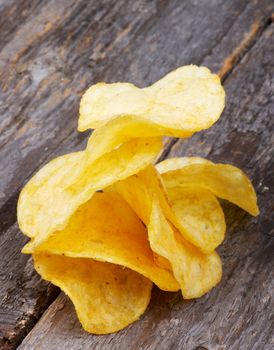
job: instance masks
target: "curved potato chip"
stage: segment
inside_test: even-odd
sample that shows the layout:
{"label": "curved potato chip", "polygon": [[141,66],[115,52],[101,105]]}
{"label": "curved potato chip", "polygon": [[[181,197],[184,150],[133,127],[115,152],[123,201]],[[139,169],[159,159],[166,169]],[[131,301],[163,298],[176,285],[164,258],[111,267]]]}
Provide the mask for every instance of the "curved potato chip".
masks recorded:
{"label": "curved potato chip", "polygon": [[116,193],[95,193],[93,197],[79,208],[73,215],[64,230],[56,232],[51,236],[37,248],[33,250],[27,245],[24,249],[24,253],[47,253],[57,255],[63,255],[74,258],[90,258],[96,260],[120,265],[131,269],[143,275],[151,280],[160,288],[167,291],[177,291],[179,287],[171,272],[160,268],[155,264],[152,251],[149,244],[146,229],[138,217],[123,198]]}
{"label": "curved potato chip", "polygon": [[[63,225],[63,216],[69,216],[72,210],[71,205],[71,194],[63,189],[63,182],[74,178],[74,169],[80,167],[85,156],[85,152],[75,152],[54,159],[48,163],[38,171],[24,187],[20,194],[17,206],[17,217],[20,229],[26,236],[33,238],[41,234],[43,235],[50,231],[61,229]],[[60,222],[57,218],[61,218]]]}
{"label": "curved potato chip", "polygon": [[137,174],[134,175],[129,177],[121,181],[117,181],[109,187],[105,188],[104,192],[105,191],[116,192],[120,194],[126,201],[146,226],[149,222],[151,207],[151,198],[145,185],[140,179]]}
{"label": "curved potato chip", "polygon": [[[143,222],[147,227],[150,219],[152,200],[150,194],[147,187],[144,182],[140,178],[140,173],[138,173],[125,179],[121,181],[118,181],[107,188],[103,191],[112,192],[116,192],[120,194],[130,206],[137,215]],[[157,266],[172,271],[169,261],[164,258],[153,252],[154,260]]]}
{"label": "curved potato chip", "polygon": [[181,67],[171,72],[154,84],[146,89],[153,95],[156,103],[152,104],[152,109],[149,114],[152,120],[161,122],[165,120],[164,125],[173,129],[183,129],[187,132],[194,132],[209,128],[217,121],[224,108],[225,100],[225,92],[221,85],[220,78],[216,75],[211,73],[209,69],[205,67],[198,67],[194,65]]}
{"label": "curved potato chip", "polygon": [[[163,214],[164,210],[161,206],[159,198],[159,191],[153,185],[154,179],[148,183],[152,186],[147,187],[146,179],[151,179],[148,174],[151,174],[150,170],[145,169],[138,174],[118,182],[106,189],[108,191],[116,191],[123,196],[128,203],[133,209],[142,219],[147,227],[149,240],[152,250],[156,253],[155,262],[164,268],[171,266],[173,272],[176,279],[180,285],[184,298],[195,298],[200,296],[208,291],[218,283],[221,277],[221,262],[216,252],[209,254],[204,254],[191,244],[185,240],[177,230],[170,225]],[[157,199],[153,203],[153,197]]]}
{"label": "curved potato chip", "polygon": [[159,203],[157,199],[153,199],[150,221],[148,227],[148,232],[150,244],[152,248],[156,253],[165,258],[170,262],[175,277],[180,285],[183,297],[187,299],[197,298],[202,296],[215,286],[221,280],[222,270],[221,260],[216,252],[209,254],[203,254],[194,246],[185,240],[167,221],[163,214]]}
{"label": "curved potato chip", "polygon": [[174,188],[170,188],[168,192],[169,197],[171,200],[171,208],[176,217],[179,221],[184,230],[183,235],[186,239],[200,249],[203,253],[212,253],[221,243],[224,240],[226,227],[224,214],[218,200],[210,191],[198,186],[187,186],[189,187]]}
{"label": "curved potato chip", "polygon": [[[55,159],[42,168],[27,184],[23,189],[19,198],[17,212],[19,226],[23,233],[35,239],[31,243],[37,245],[44,241],[52,233],[57,230],[62,230],[66,225],[70,217],[78,207],[92,197],[95,191],[102,189],[118,180],[125,178],[137,172],[152,162],[155,158],[161,148],[161,140],[157,138],[134,139],[124,144],[119,148],[106,154],[93,163],[88,164],[86,161],[88,151],[73,153]],[[81,171],[77,170],[79,167]]]}
{"label": "curved potato chip", "polygon": [[211,73],[206,67],[188,66],[183,66],[170,73],[154,84],[144,89],[140,89],[131,84],[126,83],[106,84],[101,83],[91,86],[85,93],[82,98],[80,105],[80,114],[78,126],[78,131],[83,131],[89,128],[94,128],[102,126],[107,122],[122,115],[130,115],[143,118],[160,126],[166,129],[164,134],[174,136],[187,137],[198,131],[208,128],[217,121],[224,107],[225,95],[218,76]]}
{"label": "curved potato chip", "polygon": [[[84,131],[91,128],[95,129],[102,126],[106,122],[120,114],[136,115],[142,115],[146,113],[150,102],[149,97],[144,94],[141,89],[129,83],[111,83],[109,84],[101,82],[91,86],[83,95],[80,104],[78,128],[79,131]],[[126,113],[122,111],[126,109]]]}
{"label": "curved potato chip", "polygon": [[[123,196],[144,223],[148,225],[150,215],[152,199],[152,192],[156,193],[165,217],[175,226],[186,240],[193,244],[205,253],[210,253],[214,251],[219,244],[223,241],[225,234],[225,218],[221,207],[218,201],[211,192],[203,188],[199,187],[176,188],[168,190],[168,197],[159,175],[153,166],[151,165],[135,175],[114,184],[110,186]],[[168,265],[159,264],[163,267]],[[167,198],[170,197],[171,201]]]}
{"label": "curved potato chip", "polygon": [[[219,244],[223,241],[225,233],[225,218],[221,207],[218,201],[212,193],[204,188],[198,187],[198,189],[194,187],[169,189],[167,193],[159,174],[154,166],[150,165],[139,172],[136,176],[140,178],[150,192],[156,193],[165,217],[175,226],[186,240],[193,244],[205,253],[210,253],[214,251]],[[151,202],[151,194],[150,196],[150,204]]]}
{"label": "curved potato chip", "polygon": [[133,322],[139,319],[146,309],[150,300],[152,284],[151,281],[131,270],[116,265],[94,261],[91,259],[72,258],[50,255],[34,255],[35,268],[40,275],[45,279],[60,287],[71,299],[75,307],[79,319],[84,329],[89,332],[97,334],[105,334],[119,331]]}
{"label": "curved potato chip", "polygon": [[167,188],[187,186],[201,186],[213,192],[216,196],[229,201],[237,205],[252,215],[255,216],[259,214],[259,210],[257,204],[256,194],[251,182],[248,178],[239,168],[226,164],[215,164],[203,158],[195,158],[191,161],[192,158],[182,158],[182,160],[174,159],[168,159],[163,162],[163,164],[159,163],[156,167],[161,174]]}
{"label": "curved potato chip", "polygon": [[88,161],[92,161],[100,157],[104,154],[111,151],[122,144],[129,141],[134,138],[155,137],[160,137],[166,134],[166,132],[164,128],[154,123],[139,117],[137,117],[130,115],[123,115],[109,121],[104,125],[94,131],[90,137],[88,142],[87,149],[90,151]]}

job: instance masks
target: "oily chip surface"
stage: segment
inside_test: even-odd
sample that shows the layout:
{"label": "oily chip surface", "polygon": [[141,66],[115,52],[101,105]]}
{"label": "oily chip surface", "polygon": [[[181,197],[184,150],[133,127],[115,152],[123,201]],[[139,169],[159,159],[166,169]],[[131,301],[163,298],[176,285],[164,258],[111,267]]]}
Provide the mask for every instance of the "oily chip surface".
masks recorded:
{"label": "oily chip surface", "polygon": [[112,333],[121,330],[131,323],[139,319],[146,309],[150,300],[152,284],[150,280],[131,270],[117,265],[95,261],[91,259],[71,258],[53,255],[34,255],[35,268],[42,277],[47,280],[58,286],[69,296],[75,307],[79,319],[84,329],[89,332],[96,334],[103,334]]}
{"label": "oily chip surface", "polygon": [[199,67],[192,65],[178,68],[147,88],[141,89],[131,84],[125,83],[121,83],[107,84],[101,83],[94,85],[87,90],[83,96],[80,105],[80,114],[78,128],[80,132],[90,128],[97,128],[105,124],[106,122],[122,115],[130,115],[143,118],[160,126],[166,129],[165,134],[180,137],[190,136],[195,132],[208,128],[217,121],[224,108],[225,98],[225,94],[218,76],[212,73],[205,67]]}
{"label": "oily chip surface", "polygon": [[87,150],[62,156],[53,160],[43,167],[27,184],[22,191],[19,198],[17,210],[18,222],[23,233],[32,238],[31,245],[38,245],[44,241],[57,230],[62,230],[67,224],[69,219],[80,205],[84,203],[92,197],[97,190],[100,190],[120,179],[122,179],[137,172],[153,161],[161,148],[161,140],[153,138],[149,139],[134,139],[124,144],[118,149],[111,152],[107,153],[95,162],[89,162]]}
{"label": "oily chip surface", "polygon": [[[125,199],[133,209],[144,221],[148,231],[148,237],[150,245],[155,254],[154,258],[156,263],[163,268],[170,268],[180,286],[183,295],[186,299],[199,297],[208,291],[220,281],[222,269],[220,259],[215,251],[205,254],[192,244],[182,237],[185,232],[180,232],[166,219],[165,214],[167,203],[163,204],[164,200],[164,193],[160,196],[160,190],[157,184],[157,179],[153,180],[151,176],[151,169],[148,168],[133,176],[112,185],[109,190],[116,191],[125,198]],[[192,218],[195,219],[195,213]]]}
{"label": "oily chip surface", "polygon": [[201,186],[209,190],[218,197],[230,201],[254,216],[259,215],[259,210],[257,204],[257,200],[255,191],[249,178],[245,175],[243,171],[236,167],[228,164],[216,164],[205,159],[196,157],[190,158],[174,158],[168,159],[157,165],[157,169],[161,174],[164,182],[167,188],[172,188],[186,186]]}
{"label": "oily chip surface", "polygon": [[167,259],[170,263],[174,275],[180,286],[182,294],[185,299],[189,299],[201,297],[216,285],[221,280],[222,272],[222,266],[220,258],[216,252],[209,254],[203,254],[194,246],[185,240],[169,223],[162,213],[159,202],[155,199],[152,204],[151,216],[148,228],[148,233],[151,246],[154,251],[159,255]]}
{"label": "oily chip surface", "polygon": [[179,290],[179,286],[171,272],[161,268],[155,263],[147,235],[147,231],[139,218],[126,202],[119,194],[112,192],[105,193],[99,192],[94,195],[90,200],[83,205],[74,213],[65,229],[51,236],[37,248],[29,253],[44,253],[77,258],[89,258],[99,261],[112,263],[129,268],[139,273],[148,278],[163,290],[170,291],[175,291]]}

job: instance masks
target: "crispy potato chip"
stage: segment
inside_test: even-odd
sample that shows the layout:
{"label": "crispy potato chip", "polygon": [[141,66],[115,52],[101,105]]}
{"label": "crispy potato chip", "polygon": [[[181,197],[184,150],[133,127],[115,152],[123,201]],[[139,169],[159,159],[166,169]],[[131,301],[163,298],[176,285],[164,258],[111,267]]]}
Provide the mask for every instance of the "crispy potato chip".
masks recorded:
{"label": "crispy potato chip", "polygon": [[145,137],[160,137],[166,133],[165,129],[158,125],[147,120],[129,115],[124,116],[120,116],[113,120],[111,120],[101,127],[95,130],[90,137],[88,142],[87,149],[90,151],[88,160],[89,162],[99,158],[104,154],[111,151],[122,144],[129,141],[134,138]]}
{"label": "crispy potato chip", "polygon": [[[148,225],[150,217],[152,199],[152,193],[156,193],[165,217],[177,228],[184,238],[193,244],[205,253],[210,253],[214,251],[219,244],[223,241],[225,233],[225,218],[221,207],[218,201],[211,192],[203,188],[197,188],[193,187],[185,189],[176,188],[168,190],[168,197],[159,175],[152,165],[147,167],[139,173],[124,180],[114,184],[110,187],[122,195],[131,206],[144,223]],[[161,259],[156,256],[158,263]],[[160,263],[160,266],[166,266]],[[171,201],[167,198],[170,197]]]}
{"label": "crispy potato chip", "polygon": [[[150,217],[143,218],[145,213],[151,213],[147,210],[148,204],[151,206],[151,192],[156,193],[165,217],[176,227],[185,239],[193,244],[205,253],[210,253],[214,251],[219,244],[223,241],[225,234],[225,218],[221,207],[218,201],[210,191],[200,187],[182,188],[170,189],[167,193],[158,173],[152,165],[150,165],[133,177],[124,180],[122,183],[127,183],[121,186],[119,191],[131,204],[131,205],[146,225]],[[138,198],[143,198],[142,203],[138,203]],[[139,196],[134,194],[134,190],[139,192]],[[139,213],[141,209],[144,213]],[[135,179],[139,178],[139,182]]]}
{"label": "crispy potato chip", "polygon": [[156,103],[153,104],[149,115],[152,120],[160,123],[165,120],[164,125],[173,129],[183,129],[187,132],[191,133],[209,128],[217,121],[224,108],[225,100],[225,92],[221,85],[220,78],[216,75],[211,73],[209,69],[205,67],[199,67],[193,65],[181,67],[171,72],[154,84],[146,89],[149,93],[153,95]]}
{"label": "crispy potato chip", "polygon": [[200,297],[206,293],[217,284],[221,281],[222,269],[221,260],[216,252],[209,254],[203,254],[194,246],[188,242],[178,233],[176,229],[169,224],[163,214],[159,203],[157,199],[153,199],[150,221],[148,227],[148,232],[150,244],[152,248],[155,252],[169,261],[172,267],[174,275],[180,285],[183,297],[186,299],[190,299]]}
{"label": "crispy potato chip", "polygon": [[190,186],[201,186],[213,192],[216,196],[229,201],[237,205],[252,215],[255,216],[259,214],[259,210],[257,204],[256,194],[252,185],[248,178],[239,168],[226,164],[215,164],[205,159],[196,157],[192,161],[192,158],[168,159],[156,166],[158,171],[162,174],[162,177],[167,188]]}
{"label": "crispy potato chip", "polygon": [[78,131],[84,131],[91,128],[95,129],[102,126],[106,122],[115,117],[122,114],[135,115],[143,115],[147,113],[148,106],[150,102],[149,96],[146,97],[142,90],[130,83],[112,83],[108,84],[104,83],[98,83],[92,86],[83,94],[80,104],[80,114],[78,126]]}
{"label": "crispy potato chip", "polygon": [[[116,192],[120,194],[126,201],[147,227],[150,219],[152,200],[150,194],[147,187],[144,182],[140,178],[140,173],[137,174],[129,177],[121,181],[118,181],[109,187],[103,190],[109,192]],[[153,252],[154,260],[156,264],[160,267],[172,271],[169,261],[164,258]]]}
{"label": "crispy potato chip", "polygon": [[[137,174],[129,177],[122,181],[118,181],[109,187],[103,190],[109,192],[116,192],[120,194],[126,201],[147,227],[150,219],[151,206],[152,202],[149,191],[144,183],[140,178],[140,173]],[[157,266],[172,271],[169,261],[154,252],[153,253],[154,260]]]}
{"label": "crispy potato chip", "polygon": [[123,198],[116,193],[96,193],[93,197],[76,211],[63,231],[56,232],[51,236],[37,248],[33,250],[28,244],[24,249],[24,253],[47,253],[57,255],[63,255],[75,258],[89,258],[100,261],[112,263],[127,267],[143,275],[151,280],[160,288],[167,291],[177,291],[179,287],[171,272],[160,268],[155,264],[152,251],[149,244],[146,229],[138,217]]}
{"label": "crispy potato chip", "polygon": [[65,227],[70,217],[80,205],[84,203],[91,198],[95,191],[102,189],[118,180],[125,178],[137,172],[153,161],[161,148],[161,140],[157,138],[134,139],[124,144],[119,148],[106,154],[95,162],[88,164],[86,161],[87,155],[87,151],[72,153],[55,159],[42,168],[27,184],[22,191],[19,198],[17,213],[19,226],[23,233],[30,237],[35,238],[31,243],[37,245],[48,238],[50,234]]}
{"label": "crispy potato chip", "polygon": [[[166,219],[164,215],[164,211],[160,204],[159,196],[159,192],[156,188],[157,184],[149,176],[151,169],[145,169],[138,174],[118,182],[106,189],[108,191],[116,191],[121,194],[146,225],[148,229],[148,234],[149,240],[152,250],[156,253],[155,258],[155,262],[165,269],[171,265],[175,278],[179,282],[184,298],[195,298],[201,296],[218,283],[221,277],[221,264],[218,255],[214,252],[210,254],[204,254],[193,245],[185,240],[181,235]],[[153,205],[153,197],[158,198]],[[151,186],[147,187],[148,182]],[[145,183],[146,179],[150,181]],[[154,213],[152,207],[154,205]]]}
{"label": "crispy potato chip", "polygon": [[20,194],[17,207],[17,216],[20,229],[26,235],[33,238],[40,234],[43,235],[50,231],[53,231],[63,227],[63,217],[69,216],[71,212],[71,194],[63,189],[63,181],[74,180],[74,170],[81,166],[85,155],[84,152],[75,152],[54,159],[48,163],[33,176],[23,189]]}
{"label": "crispy potato chip", "polygon": [[97,262],[91,259],[71,258],[44,254],[42,255],[34,255],[35,268],[42,277],[47,280],[60,287],[71,299],[75,307],[79,319],[84,329],[89,332],[97,334],[105,334],[119,331],[133,322],[139,319],[146,309],[150,300],[152,283],[148,279],[129,269],[108,263]]}
{"label": "crispy potato chip", "polygon": [[78,126],[78,131],[83,131],[90,128],[96,128],[102,126],[107,122],[122,115],[128,115],[143,118],[165,129],[164,135],[183,137],[187,137],[198,131],[208,128],[217,121],[224,107],[225,94],[218,76],[213,74],[206,67],[189,66],[185,66],[177,69],[166,76],[151,86],[143,89],[140,89],[131,84],[125,83],[108,84],[100,83],[93,86],[88,89],[83,96],[80,105],[80,114]]}
{"label": "crispy potato chip", "polygon": [[212,253],[221,243],[224,240],[226,228],[224,213],[216,197],[208,190],[198,186],[186,186],[188,187],[174,188],[169,188],[168,195],[171,201],[171,208],[178,221],[180,221],[180,225],[183,229],[183,237],[200,249],[203,253]]}
{"label": "crispy potato chip", "polygon": [[107,187],[104,191],[108,191],[112,192],[113,191],[119,193],[126,201],[146,226],[148,223],[150,218],[151,204],[151,198],[147,189],[145,185],[138,176],[138,174],[129,177],[121,181],[116,182],[109,187]]}

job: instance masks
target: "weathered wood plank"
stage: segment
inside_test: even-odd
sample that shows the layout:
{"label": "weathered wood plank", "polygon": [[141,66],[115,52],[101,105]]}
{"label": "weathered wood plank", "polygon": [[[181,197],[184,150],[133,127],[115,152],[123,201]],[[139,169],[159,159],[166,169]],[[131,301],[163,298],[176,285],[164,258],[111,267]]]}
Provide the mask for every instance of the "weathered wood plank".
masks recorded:
{"label": "weathered wood plank", "polygon": [[224,203],[229,234],[220,251],[223,261],[224,272],[222,282],[206,296],[195,301],[183,301],[179,293],[164,293],[155,288],[150,306],[142,319],[119,333],[103,336],[96,336],[85,333],[77,320],[71,303],[62,295],[52,304],[18,349],[23,350],[36,349],[91,349],[96,350],[151,349],[183,349],[268,350],[273,349],[274,345],[273,289],[274,285],[273,262],[274,235],[273,220],[274,181],[273,176],[274,161],[273,156],[274,144],[273,140],[274,82],[274,23],[265,32],[224,83],[228,94],[226,111],[220,121],[208,133],[202,133],[190,140],[177,142],[169,156],[192,154],[207,156],[216,161],[230,162],[244,168],[252,178],[258,190],[261,214],[259,219],[253,218],[234,206]]}
{"label": "weathered wood plank", "polygon": [[46,1],[6,1],[0,8],[0,113],[0,254],[2,258],[0,262],[0,347],[13,348],[39,316],[56,292],[33,273],[29,259],[19,254],[26,238],[19,234],[16,222],[16,204],[19,191],[24,182],[47,161],[55,156],[84,147],[88,133],[80,134],[75,131],[79,98],[86,86],[98,80],[112,81],[129,80],[142,86],[156,80],[163,74],[179,65],[190,63],[205,63],[216,71],[223,69],[225,73],[232,68],[227,62],[235,63],[264,27],[274,6],[271,0],[244,2],[240,0],[196,2],[166,1],[114,1],[52,0]]}
{"label": "weathered wood plank", "polygon": [[[21,243],[26,242],[27,238],[22,241],[22,237],[17,225],[14,225],[2,235],[0,244],[1,256],[0,291],[1,298],[0,315],[0,327],[2,336],[8,335],[22,337],[26,334],[26,331],[30,330],[35,323],[42,312],[58,294],[58,290],[53,286],[45,281],[41,281],[40,277],[34,271],[31,259],[27,256],[20,253]],[[0,349],[5,348],[3,338],[0,344]]]}

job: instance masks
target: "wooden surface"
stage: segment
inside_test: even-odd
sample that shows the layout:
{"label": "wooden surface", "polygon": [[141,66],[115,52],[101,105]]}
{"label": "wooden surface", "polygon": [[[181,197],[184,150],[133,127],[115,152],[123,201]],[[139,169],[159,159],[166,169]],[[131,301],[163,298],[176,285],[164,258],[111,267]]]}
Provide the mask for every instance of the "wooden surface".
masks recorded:
{"label": "wooden surface", "polygon": [[[0,349],[14,349],[22,342],[20,349],[193,349],[200,346],[209,349],[273,349],[273,255],[274,215],[273,198],[273,148],[274,72],[273,1],[208,0],[204,1],[144,1],[108,0],[102,1],[66,0],[50,1],[26,0],[0,1],[0,150]],[[20,188],[35,171],[53,157],[84,147],[89,133],[80,134],[76,132],[79,100],[84,88],[97,81],[130,81],[141,86],[151,83],[175,67],[189,63],[206,65],[222,76],[228,96],[226,110],[219,122],[210,130],[198,134],[189,141],[168,141],[162,157],[178,155],[200,155],[216,161],[228,162],[241,167],[250,175],[258,192],[261,211],[260,219],[253,219],[239,209],[224,203],[228,225],[228,236],[220,251],[223,259],[224,273],[222,283],[206,296],[196,301],[184,302],[178,293],[163,293],[155,288],[150,306],[142,319],[123,331],[113,335],[93,336],[82,331],[70,302],[56,288],[41,280],[33,270],[31,259],[19,253],[27,239],[19,232],[16,222],[16,204]]]}

